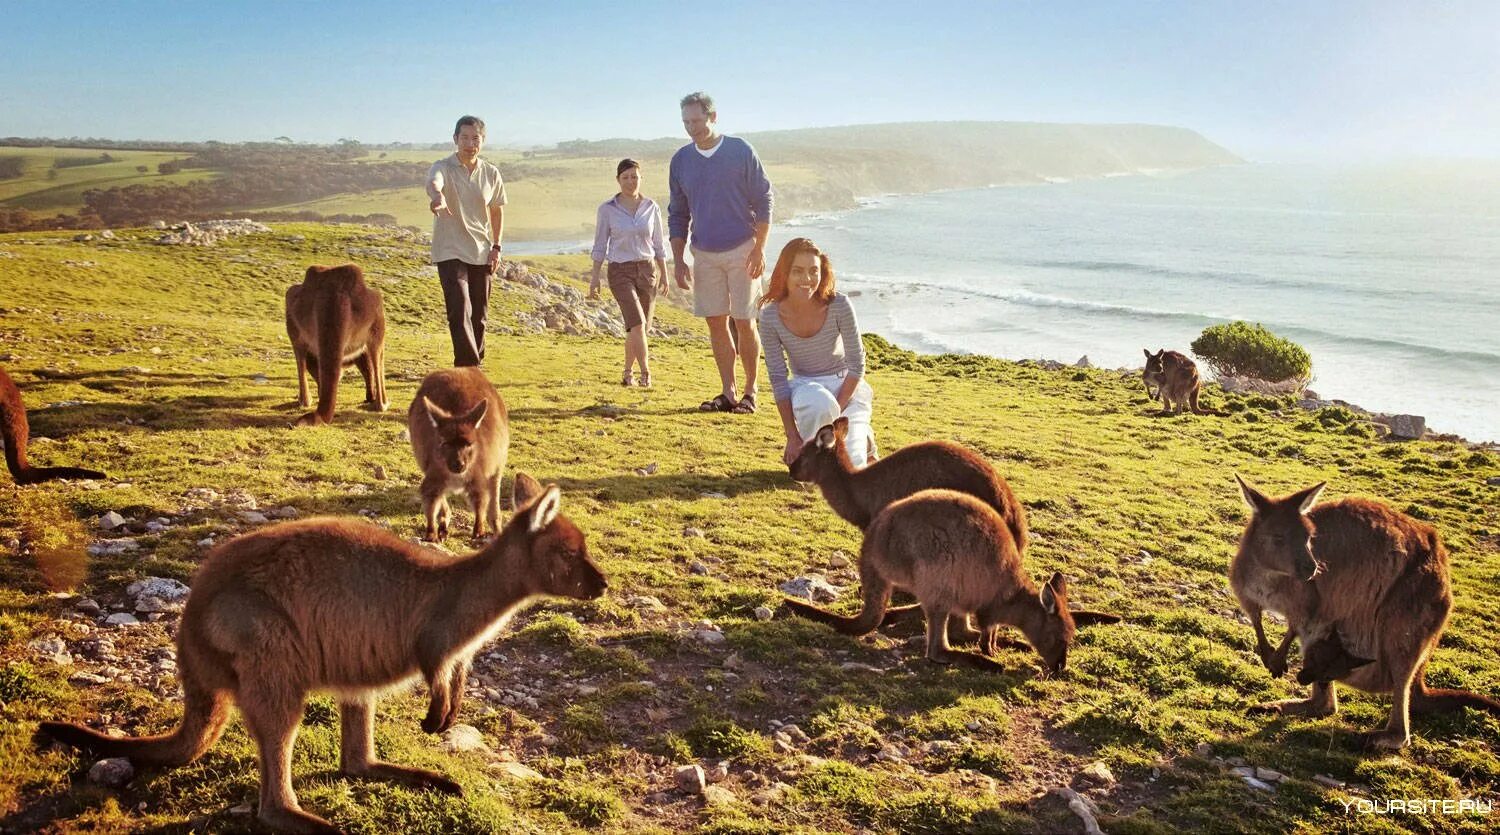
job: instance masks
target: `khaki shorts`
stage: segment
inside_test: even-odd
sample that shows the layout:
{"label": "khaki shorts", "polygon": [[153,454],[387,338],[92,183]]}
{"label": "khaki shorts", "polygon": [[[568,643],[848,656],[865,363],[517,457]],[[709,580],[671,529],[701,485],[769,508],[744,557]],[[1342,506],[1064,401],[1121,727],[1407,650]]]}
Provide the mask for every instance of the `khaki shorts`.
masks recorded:
{"label": "khaki shorts", "polygon": [[707,252],[695,247],[691,249],[692,262],[694,314],[700,318],[727,315],[738,320],[755,320],[762,290],[762,280],[750,279],[746,267],[746,259],[755,241],[751,238],[735,248],[724,252]]}

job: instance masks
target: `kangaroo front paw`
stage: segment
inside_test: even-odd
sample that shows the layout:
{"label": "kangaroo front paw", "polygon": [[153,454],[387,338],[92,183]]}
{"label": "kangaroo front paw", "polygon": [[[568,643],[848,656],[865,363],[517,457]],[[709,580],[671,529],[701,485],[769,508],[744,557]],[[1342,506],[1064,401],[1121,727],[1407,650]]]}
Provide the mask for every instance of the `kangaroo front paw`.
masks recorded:
{"label": "kangaroo front paw", "polygon": [[1409,735],[1389,730],[1384,730],[1360,735],[1361,747],[1366,750],[1382,750],[1391,751],[1398,750],[1407,746],[1410,740]]}

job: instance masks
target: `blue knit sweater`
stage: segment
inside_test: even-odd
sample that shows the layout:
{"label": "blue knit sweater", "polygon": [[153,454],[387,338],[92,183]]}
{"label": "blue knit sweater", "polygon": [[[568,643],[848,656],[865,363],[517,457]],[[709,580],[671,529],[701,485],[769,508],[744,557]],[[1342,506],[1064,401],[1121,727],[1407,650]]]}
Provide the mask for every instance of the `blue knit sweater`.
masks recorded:
{"label": "blue knit sweater", "polygon": [[705,158],[691,142],[675,153],[670,164],[669,234],[671,238],[689,239],[692,246],[709,252],[720,252],[733,249],[752,237],[756,223],[770,223],[773,203],[772,187],[754,150],[746,141],[725,135],[712,157]]}

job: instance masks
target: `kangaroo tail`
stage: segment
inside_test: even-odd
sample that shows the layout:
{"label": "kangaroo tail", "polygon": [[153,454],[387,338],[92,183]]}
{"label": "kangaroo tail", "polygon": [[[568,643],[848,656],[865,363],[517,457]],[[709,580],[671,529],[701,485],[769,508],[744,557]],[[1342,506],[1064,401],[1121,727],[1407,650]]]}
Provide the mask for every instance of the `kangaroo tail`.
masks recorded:
{"label": "kangaroo tail", "polygon": [[229,716],[229,696],[227,692],[187,688],[184,699],[185,711],[181,724],[172,732],[155,736],[114,738],[77,724],[54,722],[40,722],[40,730],[54,739],[102,757],[127,757],[136,765],[151,766],[179,766],[196,760],[218,739]]}
{"label": "kangaroo tail", "polygon": [[1456,711],[1465,707],[1486,711],[1500,717],[1500,701],[1468,691],[1453,689],[1428,689],[1423,681],[1419,680],[1412,688],[1409,706],[1410,712],[1424,714]]}
{"label": "kangaroo tail", "polygon": [[50,467],[40,468],[28,467],[18,474],[13,471],[17,484],[34,484],[61,478],[98,480],[107,478],[106,474],[100,471],[74,467]]}
{"label": "kangaroo tail", "polygon": [[1190,408],[1193,413],[1199,415],[1227,416],[1227,413],[1219,410],[1204,408],[1199,405],[1199,398],[1200,388],[1194,388],[1190,394]]}

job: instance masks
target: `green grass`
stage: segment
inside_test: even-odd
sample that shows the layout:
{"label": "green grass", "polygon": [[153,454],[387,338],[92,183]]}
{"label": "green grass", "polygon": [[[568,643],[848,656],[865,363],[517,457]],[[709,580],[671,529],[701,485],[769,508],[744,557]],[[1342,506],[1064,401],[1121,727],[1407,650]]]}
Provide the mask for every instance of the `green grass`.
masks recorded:
{"label": "green grass", "polygon": [[[565,506],[611,581],[611,594],[591,604],[552,602],[523,615],[478,664],[474,678],[502,695],[523,688],[533,703],[470,697],[460,717],[544,776],[523,782],[498,774],[481,754],[447,754],[417,727],[427,703],[419,692],[384,700],[375,731],[382,756],[448,772],[468,790],[464,800],[337,778],[337,720],[325,699],[309,706],[293,769],[303,805],[357,832],[1015,832],[1077,831],[1077,819],[1046,792],[1095,760],[1107,762],[1121,783],[1094,791],[1107,831],[1490,831],[1487,820],[1453,817],[1351,817],[1313,775],[1336,777],[1371,797],[1493,797],[1500,786],[1500,721],[1473,713],[1417,721],[1414,746],[1396,756],[1366,757],[1353,750],[1353,735],[1384,721],[1387,699],[1345,691],[1340,716],[1316,721],[1246,716],[1247,704],[1298,692],[1260,667],[1223,575],[1246,515],[1230,474],[1238,471],[1273,493],[1329,479],[1328,497],[1367,494],[1432,518],[1451,549],[1456,610],[1428,674],[1436,685],[1500,690],[1500,519],[1495,515],[1500,456],[1445,442],[1390,444],[1347,434],[1344,414],[1306,415],[1274,399],[1213,395],[1233,416],[1155,418],[1137,379],[1102,370],[1055,372],[977,357],[920,357],[871,339],[869,354],[883,448],[941,436],[967,444],[991,459],[1027,504],[1036,541],[1025,557],[1032,576],[1066,570],[1078,605],[1122,612],[1127,624],[1081,630],[1065,678],[1039,679],[1033,655],[1007,649],[1002,675],[931,667],[903,632],[854,640],[803,620],[754,620],[781,581],[858,550],[859,534],[786,476],[774,409],[749,418],[699,415],[693,406],[716,387],[704,340],[653,341],[655,390],[620,389],[618,340],[494,334],[486,369],[511,407],[511,465],[563,486]],[[183,769],[144,772],[119,792],[86,783],[87,759],[32,742],[38,719],[103,717],[131,733],[172,727],[181,706],[128,681],[83,688],[26,647],[37,636],[84,637],[52,590],[72,586],[108,605],[138,576],[190,577],[206,535],[246,529],[226,511],[193,511],[132,554],[84,559],[80,545],[104,510],[141,518],[177,513],[189,488],[245,489],[265,507],[295,506],[302,514],[367,512],[407,537],[419,533],[418,471],[400,431],[418,380],[450,357],[436,282],[421,250],[365,228],[290,225],[207,249],[152,246],[153,232],[122,230],[115,240],[74,243],[67,234],[0,235],[0,349],[30,408],[36,463],[96,465],[113,476],[101,485],[0,486],[0,540],[24,543],[0,565],[0,829],[57,831],[248,830],[249,819],[231,811],[255,798],[255,753],[238,721],[206,757]],[[349,248],[374,246],[392,257],[360,260],[387,300],[389,414],[342,408],[331,427],[295,431],[293,363],[282,325],[282,294],[308,264],[349,261]],[[732,805],[705,808],[670,791],[673,766],[729,757]],[[1200,744],[1290,776],[1275,795],[1260,794],[1194,749]],[[125,660],[170,643],[167,629],[154,625],[112,633]],[[491,322],[509,327],[530,297],[498,282]],[[532,263],[581,288],[585,259],[554,256]],[[812,740],[791,754],[775,747],[771,722],[795,722]],[[725,631],[725,648],[703,648],[680,625],[708,618]],[[665,323],[701,330],[684,312],[664,307]],[[901,762],[875,759],[887,744],[908,750]],[[661,600],[664,614],[630,604],[640,594]],[[830,579],[853,587],[856,575],[841,568]]]}
{"label": "green grass", "polygon": [[[83,207],[82,193],[87,190],[140,185],[153,186],[185,183],[220,176],[217,171],[191,170],[163,176],[156,171],[160,162],[188,157],[188,153],[108,149],[107,153],[116,159],[112,162],[55,169],[56,177],[48,179],[53,163],[57,159],[98,157],[103,151],[97,149],[0,147],[0,157],[18,156],[26,160],[21,178],[0,180],[0,206],[23,209],[39,213],[73,213]],[[136,167],[147,166],[146,173],[137,172]]]}

